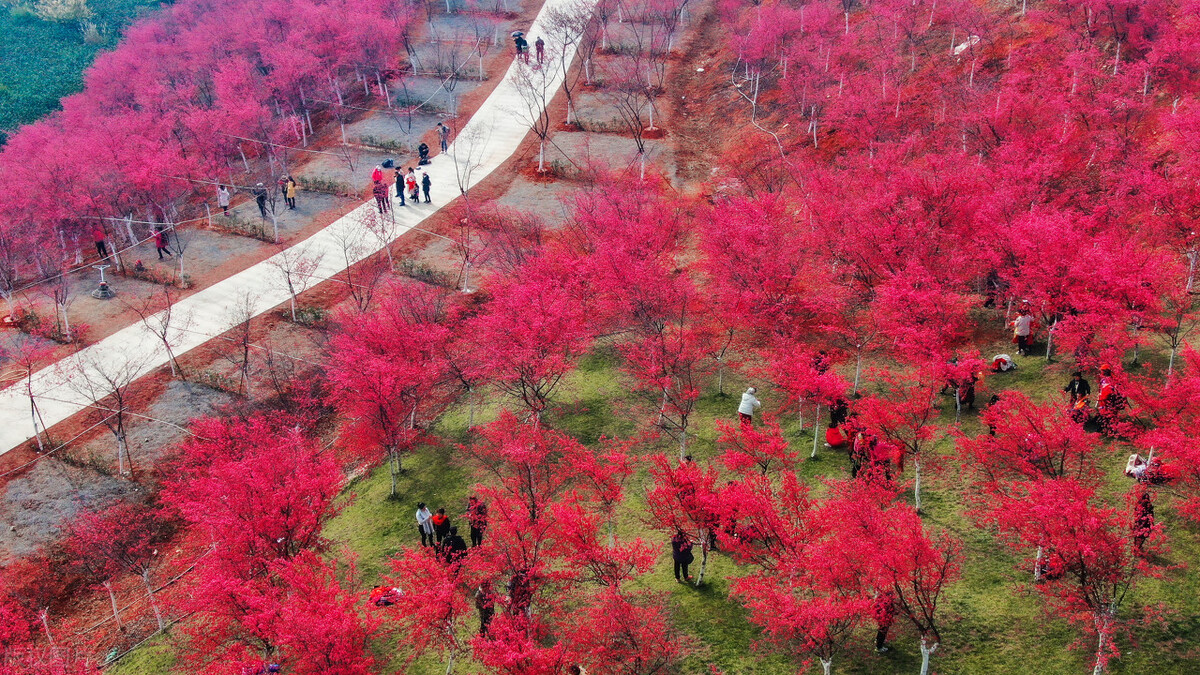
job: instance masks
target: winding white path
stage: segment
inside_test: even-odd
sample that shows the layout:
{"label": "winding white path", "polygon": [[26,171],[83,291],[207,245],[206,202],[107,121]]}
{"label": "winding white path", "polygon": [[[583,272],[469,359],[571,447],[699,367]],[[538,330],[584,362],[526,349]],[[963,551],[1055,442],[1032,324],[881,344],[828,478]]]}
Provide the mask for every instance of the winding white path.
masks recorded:
{"label": "winding white path", "polygon": [[[384,241],[363,226],[376,210],[373,199],[301,242],[280,253],[175,303],[173,317],[190,317],[187,331],[170,331],[173,350],[177,357],[230,330],[237,308],[252,297],[254,315],[262,314],[289,300],[277,262],[301,250],[309,258],[321,257],[309,287],[343,272],[348,267],[342,244],[346,237],[357,238],[366,244],[349,257],[351,265],[383,249]],[[393,200],[396,228],[390,233],[398,238],[459,196],[460,179],[469,189],[499,167],[514,153],[530,129],[526,104],[518,89],[519,74],[524,65],[514,62],[498,85],[455,138],[448,151],[434,157],[426,169],[432,181],[432,203],[398,207]],[[43,423],[49,428],[95,403],[92,397],[80,392],[81,369],[90,374],[90,379],[101,381],[103,375],[134,369],[139,377],[168,364],[168,357],[162,342],[139,321],[33,375],[32,387]],[[0,455],[16,448],[33,437],[34,431],[26,385],[22,382],[0,390]],[[547,0],[527,33],[531,43],[535,35],[544,37],[548,54],[558,49],[546,27],[551,10],[591,11],[596,0]],[[562,72],[547,60],[545,75],[546,92],[555,93],[561,84]],[[536,75],[541,86],[542,73]]]}

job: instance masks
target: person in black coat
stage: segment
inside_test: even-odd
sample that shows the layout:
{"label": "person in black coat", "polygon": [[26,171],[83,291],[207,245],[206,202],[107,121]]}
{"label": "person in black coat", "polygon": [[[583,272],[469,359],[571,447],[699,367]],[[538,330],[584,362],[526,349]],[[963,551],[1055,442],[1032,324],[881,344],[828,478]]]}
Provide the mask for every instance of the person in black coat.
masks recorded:
{"label": "person in black coat", "polygon": [[1073,372],[1072,378],[1064,387],[1062,391],[1068,394],[1070,403],[1073,407],[1078,401],[1087,399],[1090,395],[1091,390],[1090,384],[1082,375],[1080,371]]}
{"label": "person in black coat", "polygon": [[463,538],[459,536],[457,527],[450,527],[447,535],[442,544],[442,552],[445,557],[447,563],[453,564],[461,561],[465,556],[467,552],[467,545]]}
{"label": "person in black coat", "polygon": [[422,176],[421,183],[424,194],[424,203],[430,203],[430,191],[432,182],[429,175],[426,171]]}
{"label": "person in black coat", "polygon": [[694,555],[692,552],[693,544],[685,533],[681,531],[679,531],[671,538],[672,554],[674,565],[674,574],[677,582],[690,581],[691,577],[688,571],[688,567],[694,560]]}

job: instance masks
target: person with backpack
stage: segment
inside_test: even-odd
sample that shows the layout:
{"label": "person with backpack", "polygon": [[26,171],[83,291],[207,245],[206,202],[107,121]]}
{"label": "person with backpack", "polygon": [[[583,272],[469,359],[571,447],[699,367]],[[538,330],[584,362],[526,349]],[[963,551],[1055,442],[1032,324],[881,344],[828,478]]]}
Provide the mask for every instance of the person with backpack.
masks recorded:
{"label": "person with backpack", "polygon": [[692,551],[693,545],[688,536],[681,530],[677,530],[676,534],[671,539],[672,557],[674,565],[674,575],[677,582],[683,583],[692,579],[689,573],[688,567],[694,560],[694,555]]}
{"label": "person with backpack", "polygon": [[166,253],[168,257],[173,257],[167,246],[167,235],[164,231],[164,229],[161,225],[155,227],[154,236],[154,243],[158,254],[159,260],[163,260],[163,254]]}
{"label": "person with backpack", "polygon": [[533,574],[524,568],[516,572],[510,579],[508,586],[509,602],[508,613],[512,616],[522,615],[527,618],[532,617],[533,583]]}
{"label": "person with backpack", "polygon": [[451,526],[451,520],[445,513],[445,508],[439,508],[436,514],[432,516],[431,520],[436,538],[437,544],[442,544],[444,539],[450,534]]}

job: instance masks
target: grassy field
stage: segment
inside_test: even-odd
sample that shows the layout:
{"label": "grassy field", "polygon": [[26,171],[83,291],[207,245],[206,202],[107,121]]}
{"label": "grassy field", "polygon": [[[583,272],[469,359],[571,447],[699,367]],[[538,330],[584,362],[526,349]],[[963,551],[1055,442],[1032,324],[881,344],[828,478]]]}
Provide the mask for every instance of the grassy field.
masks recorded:
{"label": "grassy field", "polygon": [[[965,517],[957,461],[944,461],[925,491],[926,519],[957,534],[965,543],[962,579],[949,592],[944,605],[944,642],[932,660],[935,672],[945,674],[1058,674],[1091,672],[1090,643],[1078,645],[1079,633],[1065,622],[1047,617],[1017,559]],[[447,441],[406,458],[397,500],[389,498],[390,479],[385,467],[354,483],[346,492],[343,512],[326,528],[338,554],[353,553],[365,589],[389,571],[387,560],[403,547],[419,544],[413,514],[417,501],[458,510],[473,485],[469,470],[457,460],[456,443],[466,441],[467,410],[459,407],[443,415],[435,432]],[[708,673],[710,664],[729,674],[791,675],[801,662],[755,650],[756,632],[737,603],[728,599],[728,578],[741,573],[729,559],[716,552],[710,560],[708,584],[699,589],[674,583],[666,540],[645,524],[643,502],[647,482],[644,474],[633,479],[619,517],[618,534],[662,544],[662,554],[655,572],[640,582],[646,587],[669,594],[678,627],[694,640],[695,649],[682,668],[686,673]],[[1195,527],[1176,520],[1165,502],[1158,510],[1171,542],[1163,563],[1170,568],[1163,579],[1142,582],[1124,605],[1123,618],[1140,619],[1132,633],[1119,639],[1122,658],[1111,663],[1111,673],[1181,675],[1197,672],[1200,655],[1200,613],[1195,610],[1200,581],[1191,569],[1200,559],[1200,537]],[[633,413],[652,407],[630,395],[614,353],[602,348],[587,356],[558,392],[559,408],[547,422],[591,445],[602,435],[627,436],[634,432]],[[917,673],[920,661],[916,633],[897,622],[892,651],[878,656],[870,649],[874,631],[865,628],[850,652],[835,664],[835,673]],[[1036,397],[1048,396],[1061,384],[1062,370],[1037,357],[1020,357],[1017,372],[994,376],[987,384],[995,388],[1018,388]],[[732,418],[736,399],[709,391],[699,402],[691,451],[699,462],[716,460],[715,420]],[[850,464],[845,453],[820,450],[817,459],[807,459],[812,446],[811,427],[799,432],[794,418],[784,428],[805,458],[801,472],[819,492],[819,476],[847,477]],[[140,649],[110,672],[126,675],[169,672],[172,660],[169,636]],[[402,637],[391,636],[376,645],[381,661],[399,669],[406,657]],[[1113,494],[1130,486],[1121,473],[1126,451],[1115,447],[1106,461]],[[418,675],[444,674],[446,664],[424,657],[406,671]],[[499,400],[475,412],[477,423],[496,417]],[[962,420],[963,431],[974,435],[981,428],[973,413]],[[948,428],[953,424],[953,400],[945,398],[943,420]],[[458,673],[479,672],[468,659],[455,666]],[[942,440],[937,451],[947,458],[953,451],[952,441]],[[727,391],[735,392],[746,383],[727,379]],[[1145,620],[1144,608],[1154,608],[1160,620]],[[673,445],[644,450],[674,452]],[[768,407],[773,394],[761,392]]]}
{"label": "grassy field", "polygon": [[92,62],[99,51],[112,48],[118,41],[122,29],[138,16],[159,4],[158,0],[89,0],[88,7],[95,13],[91,21],[98,31],[87,41],[78,21],[54,22],[44,21],[32,13],[30,6],[16,2],[0,2],[0,80],[0,134],[12,131],[20,125],[31,122],[58,108],[60,99],[81,89],[83,72]]}
{"label": "grassy field", "polygon": [[[962,513],[963,502],[957,462],[945,461],[925,494],[927,520],[952,531],[966,543],[962,580],[951,589],[944,605],[944,642],[933,661],[937,673],[1090,673],[1090,643],[1072,650],[1080,634],[1072,627],[1043,613],[1041,600],[1027,588],[1028,575],[1016,568],[1021,564],[985,532],[973,526]],[[647,587],[670,594],[679,626],[696,641],[696,653],[686,661],[686,673],[706,673],[710,663],[726,673],[790,674],[796,672],[798,661],[755,651],[756,632],[737,603],[728,599],[728,577],[740,574],[736,566],[718,553],[710,561],[710,582],[700,590],[673,583],[668,548],[662,536],[645,526],[642,504],[647,482],[644,475],[634,480],[620,516],[620,534],[662,543],[663,553],[655,573],[642,581]],[[429,449],[408,461],[400,500],[388,500],[388,471],[380,470],[353,487],[354,498],[328,528],[329,536],[342,542],[359,555],[359,566],[368,587],[386,567],[386,557],[417,541],[412,513],[417,501],[457,507],[464,502],[471,482],[449,446]],[[1145,621],[1119,643],[1123,658],[1111,663],[1113,673],[1197,673],[1200,614],[1194,610],[1200,583],[1190,568],[1200,557],[1200,539],[1195,528],[1174,519],[1169,508],[1158,508],[1172,543],[1164,563],[1173,567],[1162,580],[1146,580],[1128,599],[1122,616],[1140,618],[1144,607],[1154,607],[1164,615],[1161,622]],[[548,423],[590,444],[602,434],[621,436],[633,431],[629,413],[642,405],[628,394],[614,356],[603,351],[588,356],[558,394],[563,407]],[[834,666],[838,673],[916,673],[921,659],[915,633],[901,626],[891,651],[879,657],[869,647],[873,632],[864,631],[854,650]],[[691,449],[699,462],[716,459],[714,420],[731,418],[736,400],[709,391],[700,402],[694,425],[699,435]],[[1018,356],[1021,367],[1014,373],[995,376],[993,386],[1022,389],[1034,396],[1047,396],[1062,383],[1061,368],[1048,371],[1043,358]],[[818,476],[847,477],[849,462],[844,452],[829,452],[822,447],[817,459],[806,459],[801,472],[816,486]],[[1126,451],[1114,447],[1107,461],[1113,494],[1130,486],[1121,473]],[[458,410],[443,417],[438,431],[448,439],[462,439],[465,433],[466,412]],[[812,446],[811,427],[800,433],[793,419],[787,432],[807,458]],[[442,673],[446,666],[431,660],[416,665],[415,673]],[[976,433],[981,426],[971,413],[961,423],[966,433]],[[946,396],[943,421],[953,425],[953,400]],[[948,457],[953,451],[953,442],[944,439],[937,450]],[[470,662],[463,662],[461,672],[475,672]],[[744,383],[729,382],[729,392]]]}

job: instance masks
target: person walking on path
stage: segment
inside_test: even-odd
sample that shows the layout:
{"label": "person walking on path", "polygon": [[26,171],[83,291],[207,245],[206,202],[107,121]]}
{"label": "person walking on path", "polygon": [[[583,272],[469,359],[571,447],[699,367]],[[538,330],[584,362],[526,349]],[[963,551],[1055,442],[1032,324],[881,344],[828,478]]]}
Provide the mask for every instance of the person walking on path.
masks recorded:
{"label": "person walking on path", "polygon": [[1014,330],[1014,340],[1018,347],[1018,354],[1028,356],[1032,347],[1033,317],[1027,308],[1023,308],[1018,311],[1018,315],[1011,323]]}
{"label": "person walking on path", "polygon": [[449,535],[451,527],[451,520],[445,513],[445,508],[439,508],[436,514],[433,515],[431,521],[433,526],[437,544],[441,544],[445,538]]}
{"label": "person walking on path", "polygon": [[415,203],[419,203],[419,188],[415,171],[413,167],[408,167],[408,172],[405,177],[405,185],[408,190],[410,200]]}
{"label": "person walking on path", "polygon": [[895,616],[894,596],[891,591],[881,591],[876,596],[872,604],[871,611],[877,627],[875,647],[877,653],[885,653],[889,648],[885,646],[890,628],[894,622]]}
{"label": "person walking on path", "polygon": [[761,403],[756,396],[756,389],[750,386],[743,394],[738,409],[740,421],[743,426],[751,426],[754,412],[757,408],[761,407]]}
{"label": "person walking on path", "polygon": [[373,182],[382,182],[383,176],[383,171],[381,165],[377,165],[372,171],[371,178]]}
{"label": "person walking on path", "polygon": [[692,552],[693,544],[685,533],[681,530],[677,530],[676,534],[671,539],[672,555],[674,566],[674,575],[677,582],[691,581],[692,578],[689,573],[688,567],[695,560]]}
{"label": "person walking on path", "polygon": [[430,203],[431,201],[430,197],[431,179],[428,173],[423,171],[422,174],[421,183],[424,194],[424,203]]}
{"label": "person walking on path", "polygon": [[448,564],[454,564],[460,562],[467,555],[467,546],[464,540],[458,533],[458,528],[452,526],[449,529],[443,545],[443,553]]}
{"label": "person walking on path", "polygon": [[231,200],[231,191],[223,185],[220,185],[217,190],[218,207],[222,209],[224,216],[229,217],[229,208]]}
{"label": "person walking on path", "polygon": [[290,210],[296,210],[296,204],[295,200],[298,189],[297,182],[289,176],[287,184],[286,195],[286,201]]}
{"label": "person walking on path", "polygon": [[289,175],[285,174],[278,179],[278,185],[280,189],[280,195],[286,203],[287,199],[288,186],[288,182],[290,179]]}
{"label": "person walking on path", "polygon": [[96,226],[93,230],[93,235],[97,252],[102,260],[108,257],[108,252],[106,242],[106,235],[103,228],[100,226]]}
{"label": "person walking on path", "polygon": [[531,61],[528,52],[528,43],[523,34],[519,34],[514,37],[514,41],[518,58],[527,64]]}
{"label": "person walking on path", "polygon": [[260,211],[261,217],[265,220],[267,217],[267,202],[268,198],[267,191],[263,183],[259,182],[256,185],[253,191],[254,197]]}
{"label": "person walking on path", "polygon": [[488,510],[486,505],[475,496],[471,496],[468,501],[467,510],[466,514],[470,527],[470,539],[472,548],[482,545],[483,539],[488,523]]}
{"label": "person walking on path", "polygon": [[439,138],[440,148],[442,152],[446,152],[448,148],[448,143],[451,130],[443,122],[439,122],[438,125],[437,130]]}
{"label": "person walking on path", "polygon": [[432,522],[433,515],[427,507],[425,503],[421,502],[418,506],[416,513],[417,526],[421,537],[421,546],[428,546],[434,544],[434,530]]}
{"label": "person walking on path", "polygon": [[390,211],[389,204],[389,200],[387,187],[380,181],[375,181],[372,190],[373,195],[375,197],[380,214],[387,213]]}
{"label": "person walking on path", "polygon": [[536,60],[538,64],[542,64],[544,62],[545,54],[545,41],[539,36],[535,41]]}
{"label": "person walking on path", "polygon": [[398,166],[394,171],[394,180],[396,196],[399,198],[399,206],[407,206],[405,198],[404,182],[403,173]]}
{"label": "person walking on path", "polygon": [[159,260],[163,260],[163,254],[166,253],[168,257],[173,257],[167,246],[167,236],[162,226],[156,226],[154,233],[154,242]]}

